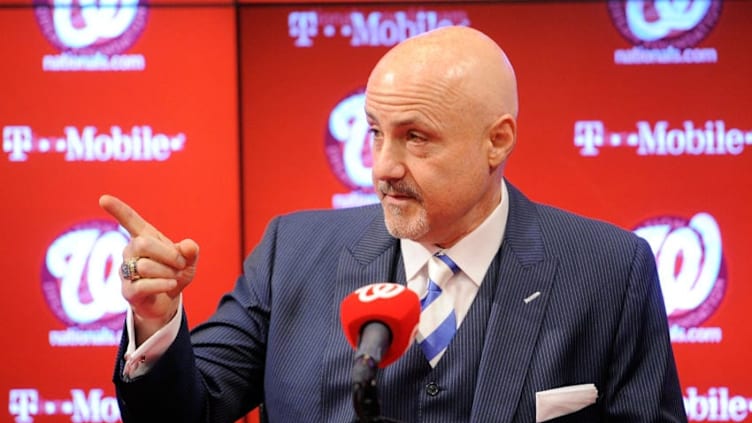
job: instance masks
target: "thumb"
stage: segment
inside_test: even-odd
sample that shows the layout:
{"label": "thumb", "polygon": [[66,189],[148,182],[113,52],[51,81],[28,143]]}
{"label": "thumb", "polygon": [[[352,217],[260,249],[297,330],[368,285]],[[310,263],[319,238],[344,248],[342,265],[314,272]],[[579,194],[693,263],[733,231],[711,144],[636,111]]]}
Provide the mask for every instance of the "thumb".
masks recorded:
{"label": "thumb", "polygon": [[186,267],[191,267],[196,266],[198,260],[199,254],[199,246],[194,240],[190,239],[185,239],[175,244],[175,245],[180,253],[186,261]]}
{"label": "thumb", "polygon": [[185,260],[185,266],[179,271],[177,279],[178,285],[171,291],[167,293],[171,298],[175,299],[180,293],[193,279],[195,277],[199,252],[199,247],[197,243],[190,239],[186,239],[174,244],[178,251]]}

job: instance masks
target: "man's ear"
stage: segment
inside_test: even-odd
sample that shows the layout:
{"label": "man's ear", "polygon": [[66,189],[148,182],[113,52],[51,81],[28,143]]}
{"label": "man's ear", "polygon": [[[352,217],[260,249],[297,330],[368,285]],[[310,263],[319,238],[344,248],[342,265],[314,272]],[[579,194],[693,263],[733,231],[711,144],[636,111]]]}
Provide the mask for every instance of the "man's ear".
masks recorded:
{"label": "man's ear", "polygon": [[490,147],[488,157],[490,169],[495,169],[504,163],[512,151],[515,145],[517,136],[517,130],[516,121],[513,116],[509,114],[505,114],[498,118],[491,127],[488,134],[490,143]]}

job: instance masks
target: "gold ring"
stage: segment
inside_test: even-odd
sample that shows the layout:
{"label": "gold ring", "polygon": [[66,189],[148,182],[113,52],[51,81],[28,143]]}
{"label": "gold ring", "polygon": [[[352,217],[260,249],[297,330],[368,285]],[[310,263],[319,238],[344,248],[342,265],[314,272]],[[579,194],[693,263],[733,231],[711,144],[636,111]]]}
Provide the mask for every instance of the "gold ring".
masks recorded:
{"label": "gold ring", "polygon": [[137,270],[137,262],[140,257],[134,257],[126,260],[121,264],[120,269],[120,273],[123,279],[133,282],[141,278]]}

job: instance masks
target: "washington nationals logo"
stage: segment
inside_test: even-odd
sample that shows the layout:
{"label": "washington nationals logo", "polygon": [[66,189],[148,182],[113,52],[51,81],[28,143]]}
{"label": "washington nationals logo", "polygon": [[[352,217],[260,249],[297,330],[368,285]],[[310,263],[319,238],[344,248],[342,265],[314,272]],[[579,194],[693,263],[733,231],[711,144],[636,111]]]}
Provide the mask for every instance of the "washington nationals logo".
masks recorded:
{"label": "washington nationals logo", "polygon": [[669,46],[680,48],[693,47],[704,39],[717,22],[720,14],[721,6],[721,0],[610,0],[609,5],[609,12],[616,27],[621,34],[634,45],[649,48],[663,48]]}
{"label": "washington nationals logo", "polygon": [[329,117],[326,140],[326,154],[333,169],[341,182],[354,189],[372,190],[371,168],[372,166],[370,146],[368,134],[368,123],[364,114],[365,96],[364,91],[360,90],[349,95],[335,106]]}
{"label": "washington nationals logo", "polygon": [[369,127],[364,111],[365,103],[365,94],[362,88],[348,95],[337,104],[331,112],[328,120],[325,141],[325,153],[333,172],[342,183],[353,191],[343,194],[335,194],[333,198],[333,207],[338,208],[356,206],[378,202],[372,183],[372,156],[370,138],[368,133]]}
{"label": "washington nationals logo", "polygon": [[366,303],[382,299],[389,299],[397,296],[405,290],[405,286],[393,283],[377,283],[362,287],[355,291],[358,295],[360,302]]}
{"label": "washington nationals logo", "polygon": [[121,53],[130,48],[140,35],[146,24],[147,8],[137,0],[36,0],[34,4],[37,20],[46,38],[61,51],[85,55],[100,54],[111,55]]}
{"label": "washington nationals logo", "polygon": [[669,322],[686,327],[696,326],[708,319],[719,306],[725,294],[727,283],[726,267],[723,256],[720,229],[714,218],[709,213],[699,213],[688,220],[676,217],[663,217],[649,220],[639,225],[633,232],[642,237],[650,244],[655,256]]}
{"label": "washington nationals logo", "polygon": [[76,226],[57,237],[48,248],[42,272],[42,291],[50,308],[57,317],[68,326],[89,329],[104,327],[119,329],[122,325],[123,316],[127,308],[127,304],[120,294],[120,281],[117,270],[122,260],[122,252],[128,241],[127,235],[114,223],[106,221],[91,221]]}

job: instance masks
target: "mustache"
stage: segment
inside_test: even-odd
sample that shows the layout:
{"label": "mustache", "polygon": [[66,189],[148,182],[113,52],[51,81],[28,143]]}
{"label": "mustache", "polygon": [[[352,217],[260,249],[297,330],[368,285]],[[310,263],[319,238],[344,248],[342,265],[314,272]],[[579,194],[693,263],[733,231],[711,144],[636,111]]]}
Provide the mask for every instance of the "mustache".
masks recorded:
{"label": "mustache", "polygon": [[423,198],[422,197],[418,189],[413,185],[405,181],[389,182],[391,181],[378,181],[377,189],[382,195],[401,196],[412,197],[419,201]]}

